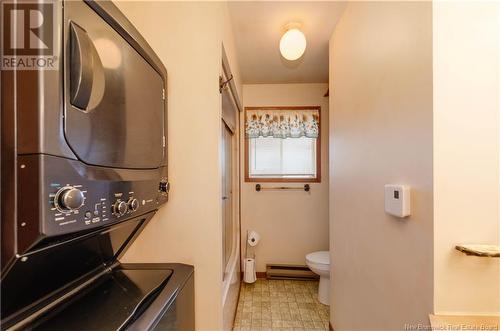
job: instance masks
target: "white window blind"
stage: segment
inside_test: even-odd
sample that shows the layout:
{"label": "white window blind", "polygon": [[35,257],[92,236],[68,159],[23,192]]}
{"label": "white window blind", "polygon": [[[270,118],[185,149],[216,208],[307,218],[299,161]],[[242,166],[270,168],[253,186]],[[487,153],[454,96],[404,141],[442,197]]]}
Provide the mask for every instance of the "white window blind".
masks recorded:
{"label": "white window blind", "polygon": [[304,137],[298,138],[288,138],[286,139],[269,137],[249,138],[249,178],[316,178],[316,139]]}

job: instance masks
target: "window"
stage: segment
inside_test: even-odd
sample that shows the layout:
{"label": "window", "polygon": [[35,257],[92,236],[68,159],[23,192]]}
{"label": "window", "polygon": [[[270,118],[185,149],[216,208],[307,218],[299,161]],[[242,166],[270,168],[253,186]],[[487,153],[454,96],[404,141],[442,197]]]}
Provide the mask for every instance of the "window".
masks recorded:
{"label": "window", "polygon": [[[265,108],[250,108],[246,109],[246,137],[245,141],[246,151],[246,182],[320,182],[320,149],[319,126],[319,107],[308,107],[303,110],[295,107],[275,107],[271,108],[272,113],[266,112]],[[318,114],[315,123],[318,127],[316,132],[311,133],[306,131],[299,133],[289,132],[285,133],[276,128],[280,125],[272,121],[287,121],[285,127],[292,132],[294,126],[290,124],[291,118],[307,119],[312,114]],[[261,111],[265,111],[256,115],[248,111],[248,109]],[[304,127],[306,119],[297,127]],[[257,122],[252,128],[252,117]],[[264,128],[267,124],[271,129]],[[260,128],[255,132],[255,126]],[[266,132],[266,137],[261,133]]]}

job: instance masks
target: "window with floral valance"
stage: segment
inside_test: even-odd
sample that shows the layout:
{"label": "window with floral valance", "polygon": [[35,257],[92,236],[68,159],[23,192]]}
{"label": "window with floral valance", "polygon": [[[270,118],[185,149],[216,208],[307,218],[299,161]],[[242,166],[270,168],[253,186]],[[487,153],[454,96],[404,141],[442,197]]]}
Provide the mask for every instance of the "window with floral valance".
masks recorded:
{"label": "window with floral valance", "polygon": [[293,107],[245,107],[245,129],[246,163],[245,180],[251,182],[320,182],[320,106],[295,106]]}

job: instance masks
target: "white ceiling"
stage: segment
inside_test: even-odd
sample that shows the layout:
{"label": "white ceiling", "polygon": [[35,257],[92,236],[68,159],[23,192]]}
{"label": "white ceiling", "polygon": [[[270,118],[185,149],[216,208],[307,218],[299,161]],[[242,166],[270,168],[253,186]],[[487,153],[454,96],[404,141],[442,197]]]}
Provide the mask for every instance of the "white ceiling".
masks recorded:
{"label": "white ceiling", "polygon": [[[285,1],[235,1],[229,3],[229,10],[235,38],[237,52],[243,84],[270,83],[317,83],[328,82],[328,43],[335,26],[345,6],[345,2],[335,1],[309,1],[305,2]],[[281,57],[279,50],[279,41],[285,30],[285,25],[290,22],[298,22],[302,24],[301,30],[305,34],[307,41],[306,53],[297,61],[290,62]]]}

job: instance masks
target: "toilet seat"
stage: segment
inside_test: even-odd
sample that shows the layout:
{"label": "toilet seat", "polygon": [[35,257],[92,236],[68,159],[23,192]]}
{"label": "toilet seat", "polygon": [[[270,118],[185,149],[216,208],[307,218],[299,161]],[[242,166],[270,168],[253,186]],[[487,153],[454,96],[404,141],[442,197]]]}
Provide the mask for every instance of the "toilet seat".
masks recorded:
{"label": "toilet seat", "polygon": [[306,255],[306,258],[307,264],[311,266],[320,270],[328,271],[330,267],[330,260],[329,251],[318,251]]}
{"label": "toilet seat", "polygon": [[329,251],[318,251],[306,255],[306,260],[312,263],[317,264],[321,264],[328,265],[330,264],[330,260]]}

